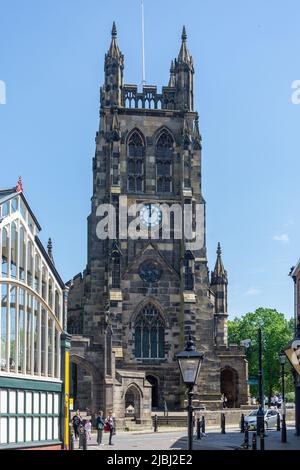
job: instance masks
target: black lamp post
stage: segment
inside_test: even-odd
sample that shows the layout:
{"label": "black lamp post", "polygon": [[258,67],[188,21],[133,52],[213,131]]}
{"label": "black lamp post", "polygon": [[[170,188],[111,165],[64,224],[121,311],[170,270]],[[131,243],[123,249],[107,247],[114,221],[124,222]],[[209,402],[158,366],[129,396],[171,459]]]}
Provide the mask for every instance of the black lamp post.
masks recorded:
{"label": "black lamp post", "polygon": [[188,391],[188,450],[191,451],[192,450],[193,428],[193,415],[192,417],[193,410],[192,406],[193,388],[196,382],[199,375],[200,370],[204,355],[204,353],[197,352],[191,337],[189,334],[189,338],[186,344],[185,350],[177,354],[176,356],[181,374],[182,379],[186,386]]}
{"label": "black lamp post", "polygon": [[282,425],[281,442],[285,443],[286,441],[287,443],[286,428],[285,407],[285,385],[284,368],[286,360],[286,356],[284,352],[280,352],[279,357],[281,366],[281,370],[282,388]]}
{"label": "black lamp post", "polygon": [[259,327],[258,334],[258,364],[259,366],[258,370],[259,388],[259,408],[257,414],[257,435],[262,439],[263,439],[264,433],[264,398],[263,379],[263,375],[262,352],[262,333],[260,328]]}

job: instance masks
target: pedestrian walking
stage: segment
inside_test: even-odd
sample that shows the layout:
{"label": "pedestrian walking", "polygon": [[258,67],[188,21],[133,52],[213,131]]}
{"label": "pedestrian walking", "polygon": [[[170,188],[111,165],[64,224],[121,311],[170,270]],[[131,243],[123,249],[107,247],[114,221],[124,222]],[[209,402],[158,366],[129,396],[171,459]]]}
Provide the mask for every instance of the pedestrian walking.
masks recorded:
{"label": "pedestrian walking", "polygon": [[79,427],[82,422],[82,418],[80,414],[80,410],[78,409],[72,419],[73,426],[75,439],[77,440],[79,436]]}
{"label": "pedestrian walking", "polygon": [[91,420],[87,420],[84,427],[86,433],[87,439],[91,440],[92,425]]}
{"label": "pedestrian walking", "polygon": [[107,432],[109,432],[109,445],[114,445],[112,442],[112,437],[115,433],[115,417],[114,419],[111,409],[108,414],[108,416],[105,421],[105,425],[104,430]]}
{"label": "pedestrian walking", "polygon": [[97,441],[98,445],[104,445],[104,443],[102,443],[103,432],[105,423],[104,414],[103,416],[103,411],[100,410],[97,417],[96,421],[97,435]]}

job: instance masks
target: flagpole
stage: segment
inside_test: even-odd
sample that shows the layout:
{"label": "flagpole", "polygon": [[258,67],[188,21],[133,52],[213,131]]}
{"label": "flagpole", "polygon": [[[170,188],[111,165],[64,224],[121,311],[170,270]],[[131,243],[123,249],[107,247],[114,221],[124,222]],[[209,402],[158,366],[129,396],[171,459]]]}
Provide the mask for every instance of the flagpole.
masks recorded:
{"label": "flagpole", "polygon": [[145,50],[144,31],[144,2],[145,1],[141,0],[141,4],[142,22],[142,85],[145,85],[146,82],[145,77]]}

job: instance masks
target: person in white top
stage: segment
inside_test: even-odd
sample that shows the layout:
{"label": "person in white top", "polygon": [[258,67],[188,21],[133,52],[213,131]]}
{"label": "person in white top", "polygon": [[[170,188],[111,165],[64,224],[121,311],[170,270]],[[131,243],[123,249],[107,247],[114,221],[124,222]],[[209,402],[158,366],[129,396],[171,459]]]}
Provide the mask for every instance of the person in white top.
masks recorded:
{"label": "person in white top", "polygon": [[91,440],[91,436],[92,428],[91,420],[87,420],[89,421],[86,421],[84,428],[85,428],[86,434],[88,439]]}

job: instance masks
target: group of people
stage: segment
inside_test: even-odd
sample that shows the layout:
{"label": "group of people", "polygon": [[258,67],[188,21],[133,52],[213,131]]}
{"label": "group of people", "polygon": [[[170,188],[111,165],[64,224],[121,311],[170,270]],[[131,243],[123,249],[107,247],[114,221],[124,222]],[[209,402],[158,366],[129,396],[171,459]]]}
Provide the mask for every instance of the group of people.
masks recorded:
{"label": "group of people", "polygon": [[[108,416],[104,419],[104,413],[100,410],[98,413],[96,420],[97,438],[97,445],[104,445],[103,438],[103,433],[109,433],[109,440],[108,444],[113,446],[112,439],[113,436],[116,432],[115,419],[113,416],[112,410],[108,412]],[[82,428],[85,431],[87,439],[91,441],[92,425],[92,421],[81,418],[80,410],[78,409],[72,419],[72,423],[74,431],[74,434],[76,441],[79,437],[79,433]]]}
{"label": "group of people", "polygon": [[282,396],[281,394],[277,394],[272,397],[271,398],[271,406],[278,407],[276,408],[281,408],[282,403],[283,399],[282,401]]}

